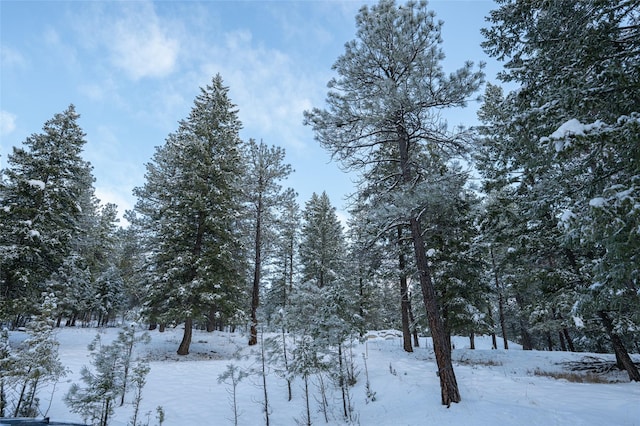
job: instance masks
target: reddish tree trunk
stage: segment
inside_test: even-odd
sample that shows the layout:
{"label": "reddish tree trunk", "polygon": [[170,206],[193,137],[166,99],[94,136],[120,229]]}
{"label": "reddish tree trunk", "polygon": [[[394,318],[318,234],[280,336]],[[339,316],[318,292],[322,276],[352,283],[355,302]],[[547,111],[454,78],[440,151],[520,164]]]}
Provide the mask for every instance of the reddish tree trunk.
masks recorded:
{"label": "reddish tree trunk", "polygon": [[449,404],[460,402],[461,398],[452,364],[451,353],[449,346],[447,333],[445,331],[438,305],[434,286],[432,281],[420,225],[416,217],[410,220],[414,245],[414,249],[419,272],[419,276],[423,297],[431,332],[441,388],[441,401],[443,405],[451,406]]}
{"label": "reddish tree trunk", "polygon": [[598,313],[612,342],[613,348],[617,358],[627,372],[631,381],[640,382],[640,373],[630,357],[621,339],[614,330],[612,321],[608,314],[604,311],[599,311]]}
{"label": "reddish tree trunk", "polygon": [[405,259],[404,254],[402,251],[402,228],[400,224],[397,229],[399,260],[400,282],[401,319],[402,323],[403,345],[403,349],[407,352],[413,352],[409,320],[409,304],[407,278],[405,272]]}

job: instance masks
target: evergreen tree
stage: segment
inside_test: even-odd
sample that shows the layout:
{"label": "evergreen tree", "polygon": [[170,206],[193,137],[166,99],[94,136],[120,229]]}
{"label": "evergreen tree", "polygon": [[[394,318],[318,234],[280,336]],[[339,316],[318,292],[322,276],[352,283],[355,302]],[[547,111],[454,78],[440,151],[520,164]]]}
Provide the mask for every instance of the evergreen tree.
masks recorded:
{"label": "evergreen tree", "polygon": [[307,203],[303,212],[303,222],[300,249],[301,283],[293,292],[290,305],[286,312],[287,327],[300,337],[293,354],[301,360],[293,360],[293,371],[298,372],[306,379],[310,373],[319,374],[327,372],[335,379],[336,386],[341,390],[343,405],[343,415],[349,420],[352,414],[349,388],[355,381],[351,360],[347,357],[346,349],[350,340],[363,333],[362,327],[363,323],[358,313],[359,306],[358,283],[347,273],[346,246],[342,226],[325,192],[319,196],[314,193]]}
{"label": "evergreen tree", "polygon": [[228,98],[228,88],[224,86],[221,76],[217,74],[196,98],[191,113],[186,120],[180,121],[178,131],[169,135],[164,146],[158,148],[147,168],[146,184],[133,190],[138,199],[135,210],[138,215],[134,220],[144,240],[144,250],[148,257],[147,271],[150,281],[145,304],[149,316],[157,315],[160,322],[185,321],[184,336],[177,352],[182,355],[188,354],[194,321],[202,321],[213,307],[223,313],[234,315],[242,294],[241,276],[243,268],[237,256],[239,239],[234,226],[240,209],[240,177],[242,176],[239,131],[241,127],[235,107]]}
{"label": "evergreen tree", "polygon": [[297,252],[299,241],[301,214],[296,200],[297,194],[291,188],[284,192],[283,202],[279,207],[274,238],[272,269],[269,282],[270,286],[267,291],[264,306],[266,316],[268,320],[277,312],[283,310],[288,306],[298,268],[297,263]]}
{"label": "evergreen tree", "polygon": [[[146,333],[139,337],[135,337],[135,324],[120,331],[117,338],[112,344],[103,345],[99,334],[88,347],[91,353],[93,370],[86,366],[81,369],[80,374],[84,387],[74,382],[64,398],[71,411],[80,414],[83,418],[101,426],[107,426],[115,410],[119,397],[121,406],[124,401],[124,397],[128,389],[128,383],[132,381],[136,389],[136,400],[138,404],[141,397],[141,388],[144,384],[144,379],[149,370],[147,362],[138,358],[136,365],[132,363],[135,343],[149,341]],[[135,410],[139,409],[136,405]]]}
{"label": "evergreen tree", "polygon": [[[356,18],[357,38],[345,45],[345,53],[339,57],[333,67],[340,77],[329,81],[328,110],[315,109],[305,114],[306,123],[312,125],[317,140],[348,169],[361,171],[365,176],[369,169],[384,162],[395,167],[394,174],[386,182],[398,213],[409,232],[434,344],[441,386],[442,403],[446,405],[461,401],[451,361],[451,356],[427,257],[421,220],[424,210],[420,185],[423,153],[430,155],[429,164],[439,165],[453,153],[463,147],[466,134],[448,132],[440,117],[440,110],[447,108],[464,106],[467,100],[479,87],[483,78],[482,70],[474,71],[471,62],[447,77],[442,68],[441,62],[444,56],[439,46],[441,23],[434,20],[434,14],[428,11],[426,2],[410,2],[403,6],[397,6],[393,1],[383,0],[373,7],[362,7]],[[384,229],[389,227],[389,223],[379,225]]]}
{"label": "evergreen tree", "polygon": [[39,410],[39,392],[43,386],[56,382],[65,375],[66,371],[58,356],[58,343],[54,335],[54,324],[53,315],[55,307],[55,297],[51,294],[45,294],[38,315],[26,325],[26,329],[28,336],[13,353],[5,353],[2,377],[0,380],[6,389],[5,393],[13,395],[12,405],[10,408],[6,399],[4,403],[10,411],[6,413],[14,417],[36,417],[43,413]]}
{"label": "evergreen tree", "polygon": [[303,215],[302,237],[299,252],[301,268],[301,281],[305,283],[309,282],[320,288],[334,284],[341,278],[341,274],[344,269],[344,256],[346,248],[342,226],[337,217],[336,212],[325,192],[320,195],[313,193],[310,200],[306,203]]}
{"label": "evergreen tree", "polygon": [[248,228],[251,232],[252,238],[253,271],[251,296],[251,319],[249,345],[257,345],[257,312],[259,305],[259,299],[264,267],[269,257],[276,225],[276,216],[277,210],[286,200],[287,191],[283,191],[280,182],[288,177],[292,170],[290,165],[284,163],[285,150],[275,146],[269,147],[262,142],[258,143],[251,138],[246,147],[246,166],[243,187],[248,213]]}
{"label": "evergreen tree", "polygon": [[[640,89],[640,1],[630,0],[605,2],[590,0],[582,2],[562,1],[534,4],[524,1],[502,0],[488,19],[494,25],[484,31],[486,39],[483,45],[489,54],[506,61],[502,79],[519,83],[521,88],[505,97],[500,106],[509,118],[498,131],[502,144],[497,150],[502,157],[522,170],[523,196],[527,201],[529,222],[535,227],[553,230],[552,240],[540,245],[557,248],[555,252],[538,249],[538,263],[547,262],[555,274],[546,277],[551,286],[540,290],[546,294],[570,291],[573,300],[553,301],[544,313],[551,318],[580,314],[590,328],[599,324],[610,337],[616,354],[627,370],[631,379],[640,381],[640,374],[631,361],[623,344],[626,330],[637,329],[639,323],[637,261],[638,254],[637,233],[638,224],[637,203],[638,149]],[[577,307],[575,311],[563,309],[563,305]]]}
{"label": "evergreen tree", "polygon": [[72,104],[64,112],[57,114],[45,123],[42,133],[29,136],[24,142],[22,148],[14,148],[13,153],[8,156],[8,168],[1,171],[0,186],[0,316],[5,320],[11,320],[14,326],[23,325],[25,317],[36,311],[34,303],[45,289],[44,285],[51,274],[58,270],[72,250],[72,241],[86,231],[82,226],[82,218],[92,212],[84,212],[86,201],[93,198],[93,179],[90,165],[81,158],[85,135],[78,123],[79,116]]}

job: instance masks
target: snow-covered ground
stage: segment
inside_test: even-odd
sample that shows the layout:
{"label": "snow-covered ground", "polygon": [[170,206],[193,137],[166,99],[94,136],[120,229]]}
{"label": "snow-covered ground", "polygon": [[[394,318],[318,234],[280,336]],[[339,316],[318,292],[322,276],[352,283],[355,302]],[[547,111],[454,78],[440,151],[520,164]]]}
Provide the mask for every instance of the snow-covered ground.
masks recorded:
{"label": "snow-covered ground", "polygon": [[[356,345],[353,351],[359,373],[358,382],[351,390],[358,425],[371,425],[640,425],[640,383],[629,383],[626,374],[612,373],[606,377],[615,383],[576,383],[533,374],[537,371],[561,372],[564,362],[581,360],[588,355],[613,360],[613,355],[558,352],[523,351],[513,342],[508,350],[491,350],[489,337],[476,337],[476,350],[470,350],[468,338],[455,338],[453,356],[462,402],[448,408],[440,404],[440,388],[430,342],[424,339],[414,353],[405,353],[395,332],[373,332],[365,343]],[[181,328],[150,332],[152,341],[138,351],[149,358],[151,368],[143,394],[141,413],[149,415],[149,425],[157,425],[156,407],[161,406],[165,413],[164,425],[234,425],[228,385],[217,380],[230,363],[245,368],[257,363],[256,358],[246,346],[246,337],[239,334],[194,332],[190,355],[182,357],[175,355],[182,333]],[[91,364],[87,346],[97,333],[96,329],[67,329],[56,332],[60,343],[60,359],[73,371],[56,386],[48,414],[52,420],[82,421],[79,416],[69,412],[62,399],[71,383],[78,382],[81,366]],[[293,382],[293,401],[287,401],[286,382],[271,370],[267,382],[271,425],[295,425],[303,419],[304,405],[302,382]],[[238,391],[239,425],[265,425],[262,409],[263,392],[260,377],[250,376],[239,382]],[[329,397],[332,410],[331,425],[345,424],[341,416],[341,400],[337,392]],[[133,407],[126,405],[117,409],[110,425],[115,426],[128,425]],[[318,411],[318,390],[311,385],[313,425],[325,424],[324,416]],[[364,357],[366,357],[371,391],[375,392],[375,401],[366,401]],[[117,337],[118,328],[99,330],[105,343]],[[48,407],[50,393],[42,392],[41,407]],[[239,360],[233,357],[238,351],[249,357]],[[13,333],[12,340],[20,339],[19,333]]]}

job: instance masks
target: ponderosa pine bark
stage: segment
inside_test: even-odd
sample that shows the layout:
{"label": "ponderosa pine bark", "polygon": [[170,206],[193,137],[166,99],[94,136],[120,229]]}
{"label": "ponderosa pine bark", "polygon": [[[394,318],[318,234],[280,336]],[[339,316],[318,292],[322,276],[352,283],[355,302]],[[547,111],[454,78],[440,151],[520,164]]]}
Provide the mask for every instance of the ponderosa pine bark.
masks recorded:
{"label": "ponderosa pine bark", "polygon": [[619,335],[614,330],[612,321],[606,311],[599,311],[598,313],[609,336],[617,359],[621,363],[628,374],[631,381],[640,382],[640,372],[632,360]]}
{"label": "ponderosa pine bark", "polygon": [[403,349],[407,352],[413,352],[413,349],[411,341],[411,337],[409,313],[409,304],[408,291],[407,278],[405,270],[406,266],[406,262],[402,247],[402,227],[400,224],[397,231],[398,235],[399,270],[400,274],[400,289],[401,311],[402,328],[403,338]]}

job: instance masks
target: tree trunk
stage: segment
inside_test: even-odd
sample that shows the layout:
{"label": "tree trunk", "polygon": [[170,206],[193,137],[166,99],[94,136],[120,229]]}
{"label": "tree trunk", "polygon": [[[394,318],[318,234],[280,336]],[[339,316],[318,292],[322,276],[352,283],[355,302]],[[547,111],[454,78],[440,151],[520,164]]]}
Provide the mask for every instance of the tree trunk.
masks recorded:
{"label": "tree trunk", "polygon": [[192,337],[192,326],[193,328],[192,318],[187,318],[185,322],[184,331],[183,337],[177,352],[178,355],[189,355],[189,349]]}
{"label": "tree trunk", "polygon": [[522,337],[522,342],[523,350],[533,350],[533,342],[531,334],[529,333],[524,320],[520,319],[520,325]]}
{"label": "tree trunk", "polygon": [[209,332],[213,332],[216,328],[216,314],[217,310],[215,306],[213,306],[209,311],[208,315],[207,316],[206,331]]}
{"label": "tree trunk", "polygon": [[520,294],[516,292],[515,296],[516,302],[521,312],[519,320],[519,323],[521,335],[523,350],[533,350],[533,340],[531,335],[528,330],[527,324],[522,313],[523,300]]}
{"label": "tree trunk", "polygon": [[472,331],[469,336],[470,340],[470,349],[475,350],[475,333]]}
{"label": "tree trunk", "polygon": [[408,305],[409,319],[411,324],[411,328],[413,337],[413,343],[414,347],[420,347],[419,341],[419,337],[415,319],[412,309],[411,298],[411,294],[409,294],[408,301]]}
{"label": "tree trunk", "polygon": [[259,287],[261,275],[261,245],[262,235],[261,231],[262,209],[262,194],[259,194],[258,199],[254,245],[255,254],[254,261],[254,275],[252,291],[251,314],[251,321],[249,341],[248,344],[251,346],[257,344],[257,311],[259,304]]}
{"label": "tree trunk", "polygon": [[608,314],[604,311],[599,311],[598,314],[600,317],[611,340],[616,356],[623,365],[628,374],[631,381],[640,382],[640,373],[630,357],[621,339],[618,334],[616,334],[613,328],[613,323]]}
{"label": "tree trunk", "polygon": [[407,352],[413,352],[409,320],[409,305],[407,279],[405,272],[405,259],[404,254],[402,251],[402,228],[400,224],[397,229],[397,235],[398,239],[397,241],[399,257],[400,287],[401,315],[403,342],[403,349]]}
{"label": "tree trunk", "polygon": [[492,308],[490,303],[487,304],[488,310],[488,317],[491,325],[492,333],[491,331],[492,344],[492,348],[490,349],[497,349],[497,339],[495,331],[495,323],[492,312]]}
{"label": "tree trunk", "polygon": [[504,302],[502,289],[499,282],[497,269],[494,255],[492,247],[490,245],[490,254],[492,262],[492,266],[494,274],[494,278],[497,294],[498,292],[498,297],[499,319],[503,340],[504,349],[508,351],[508,341],[506,325],[504,311]]}
{"label": "tree trunk", "polygon": [[430,269],[428,264],[420,225],[416,218],[411,218],[411,227],[416,261],[419,271],[419,276],[423,297],[431,332],[440,381],[441,391],[441,401],[443,405],[451,406],[449,404],[460,402],[461,398],[452,364],[451,354],[447,340],[447,335],[440,314],[434,286],[431,278]]}
{"label": "tree trunk", "polygon": [[566,352],[567,350],[567,348],[564,336],[561,329],[560,331],[559,329],[558,333],[560,344],[561,350]]}
{"label": "tree trunk", "polygon": [[0,376],[0,418],[6,417],[5,416],[5,409],[7,402],[5,391],[4,382],[4,378]]}
{"label": "tree trunk", "polygon": [[408,303],[407,286],[407,281],[405,276],[401,276],[400,279],[401,312],[402,327],[403,343],[403,349],[407,352],[413,352],[413,348],[412,346],[409,313]]}
{"label": "tree trunk", "polygon": [[567,346],[568,344],[569,351],[574,352],[575,352],[575,348],[571,337],[566,327],[563,327],[562,331],[566,340]]}
{"label": "tree trunk", "polygon": [[548,349],[549,351],[553,351],[553,343],[551,334],[548,330],[546,333],[545,331],[545,335],[547,342]]}
{"label": "tree trunk", "polygon": [[[441,403],[449,407],[451,403],[460,402],[461,398],[452,364],[451,353],[438,305],[435,288],[431,278],[431,273],[426,254],[426,250],[418,217],[413,212],[407,211],[410,216],[409,220],[414,251],[424,303],[431,332],[441,389]],[[412,181],[412,174],[409,162],[409,137],[400,120],[397,127],[398,135],[398,150],[400,158],[400,166],[403,184],[410,185]]]}

